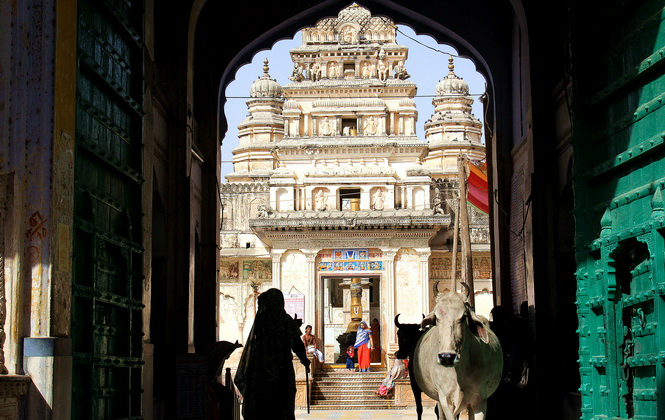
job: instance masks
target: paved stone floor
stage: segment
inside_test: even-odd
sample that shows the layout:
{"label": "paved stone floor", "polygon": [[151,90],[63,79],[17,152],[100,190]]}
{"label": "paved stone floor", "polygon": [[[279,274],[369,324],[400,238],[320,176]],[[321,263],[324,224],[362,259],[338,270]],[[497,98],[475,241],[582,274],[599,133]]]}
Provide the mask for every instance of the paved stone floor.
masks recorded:
{"label": "paved stone floor", "polygon": [[[305,419],[342,419],[347,420],[382,419],[407,419],[405,420],[417,419],[415,409],[395,409],[391,410],[347,410],[343,411],[329,410],[311,410],[309,415],[305,410],[296,410],[296,420]],[[436,417],[432,408],[424,408],[423,413],[422,420],[435,420]],[[461,417],[467,417],[464,415]]]}

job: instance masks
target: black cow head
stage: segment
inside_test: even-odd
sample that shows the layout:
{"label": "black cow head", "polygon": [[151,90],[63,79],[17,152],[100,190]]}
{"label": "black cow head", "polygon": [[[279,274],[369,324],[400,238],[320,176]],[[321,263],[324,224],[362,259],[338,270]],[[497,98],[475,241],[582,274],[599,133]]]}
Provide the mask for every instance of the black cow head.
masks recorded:
{"label": "black cow head", "polygon": [[423,332],[420,327],[420,324],[401,324],[398,319],[400,314],[397,314],[394,320],[396,328],[397,326],[398,345],[399,349],[395,353],[395,357],[398,359],[405,359],[413,354],[417,343]]}

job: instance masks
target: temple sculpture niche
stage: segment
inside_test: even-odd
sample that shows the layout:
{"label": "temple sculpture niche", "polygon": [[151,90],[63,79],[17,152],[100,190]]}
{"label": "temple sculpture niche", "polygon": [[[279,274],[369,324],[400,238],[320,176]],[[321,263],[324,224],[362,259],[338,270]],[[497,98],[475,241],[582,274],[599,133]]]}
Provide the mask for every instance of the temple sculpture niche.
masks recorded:
{"label": "temple sculpture niche", "polygon": [[[471,112],[472,99],[467,83],[454,73],[453,59],[436,88],[434,115],[424,124],[425,139],[417,138],[416,84],[409,75],[408,48],[396,43],[396,26],[389,18],[372,16],[369,10],[354,3],[334,17],[321,19],[315,26],[302,29],[302,45],[290,51],[294,70],[283,86],[270,76],[269,62],[265,61],[263,74],[249,87],[248,116],[239,124],[239,145],[233,149],[233,169],[221,186],[223,202],[219,286],[219,339],[244,342],[253,321],[256,295],[272,286],[283,290],[288,311],[312,326],[328,364],[339,358],[338,338],[352,322],[352,284],[360,290],[353,293],[362,310],[362,321],[379,320],[379,348],[371,361],[389,365],[397,342],[393,319],[399,313],[401,322],[416,322],[432,308],[437,281],[441,291],[451,288],[453,228],[458,196],[457,157],[463,154],[478,162],[486,157],[480,122]],[[488,216],[472,207],[470,221],[477,311],[487,316],[492,300]]]}

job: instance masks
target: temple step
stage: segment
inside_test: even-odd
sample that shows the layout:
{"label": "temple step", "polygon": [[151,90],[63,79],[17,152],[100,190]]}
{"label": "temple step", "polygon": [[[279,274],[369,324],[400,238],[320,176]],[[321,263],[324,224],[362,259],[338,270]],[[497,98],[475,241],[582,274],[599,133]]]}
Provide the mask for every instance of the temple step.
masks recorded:
{"label": "temple step", "polygon": [[350,372],[343,368],[325,368],[321,371],[317,372],[312,376],[314,380],[311,392],[311,409],[320,410],[330,410],[334,409],[341,410],[384,409],[399,408],[395,406],[393,396],[381,397],[375,394],[386,375],[385,369],[375,368],[370,372]]}

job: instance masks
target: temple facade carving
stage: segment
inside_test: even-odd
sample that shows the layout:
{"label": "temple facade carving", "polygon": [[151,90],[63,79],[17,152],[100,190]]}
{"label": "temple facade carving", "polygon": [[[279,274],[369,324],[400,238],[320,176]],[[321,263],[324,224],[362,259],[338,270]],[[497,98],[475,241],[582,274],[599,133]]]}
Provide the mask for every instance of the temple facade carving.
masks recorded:
{"label": "temple facade carving", "polygon": [[[455,74],[453,62],[437,87],[434,115],[425,123],[425,139],[416,136],[418,113],[414,99],[418,87],[406,71],[408,48],[397,43],[395,22],[383,17],[372,16],[369,10],[354,3],[333,17],[320,20],[315,26],[302,29],[303,45],[290,51],[294,71],[284,86],[269,76],[269,63],[265,62],[264,73],[250,87],[247,118],[239,125],[239,144],[233,151],[233,169],[220,188],[223,203],[219,287],[219,339],[244,342],[255,316],[251,306],[257,293],[276,286],[285,293],[288,311],[313,327],[329,364],[339,356],[338,338],[350,321],[351,278],[360,278],[355,287],[362,287],[362,316],[368,323],[377,318],[381,326],[382,363],[389,364],[396,341],[392,318],[400,312],[402,322],[417,322],[433,305],[432,282],[441,281],[440,291],[452,287],[451,272],[453,230],[458,190],[456,160],[460,153],[481,161],[485,154],[480,122],[471,113],[472,98],[464,81]],[[477,291],[487,291],[489,298],[477,304],[491,306],[491,274],[488,217],[475,209],[470,213]]]}

